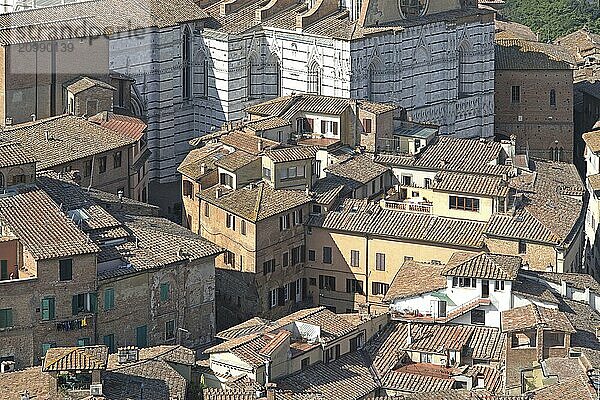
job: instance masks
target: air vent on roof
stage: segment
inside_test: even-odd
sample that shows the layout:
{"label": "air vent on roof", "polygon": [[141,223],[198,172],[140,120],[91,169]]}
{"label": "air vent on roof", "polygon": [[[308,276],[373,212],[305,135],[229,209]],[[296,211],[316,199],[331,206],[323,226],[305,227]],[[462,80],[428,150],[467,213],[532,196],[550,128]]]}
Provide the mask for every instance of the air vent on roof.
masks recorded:
{"label": "air vent on roof", "polygon": [[5,125],[7,125],[8,126],[13,124],[13,118],[11,117],[6,117],[5,120]]}

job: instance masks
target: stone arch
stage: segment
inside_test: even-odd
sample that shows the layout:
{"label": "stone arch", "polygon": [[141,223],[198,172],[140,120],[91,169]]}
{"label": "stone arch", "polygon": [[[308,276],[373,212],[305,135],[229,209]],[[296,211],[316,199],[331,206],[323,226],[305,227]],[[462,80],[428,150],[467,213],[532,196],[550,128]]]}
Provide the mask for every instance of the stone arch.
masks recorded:
{"label": "stone arch", "polygon": [[379,57],[374,57],[371,61],[367,69],[367,99],[373,101],[377,101],[382,100],[381,97],[385,95],[386,90],[385,85],[385,68],[384,64]]}
{"label": "stone arch", "polygon": [[280,96],[282,88],[282,65],[280,59],[276,53],[272,52],[268,58],[265,70],[266,81],[265,84],[265,91],[267,95],[272,96]]}

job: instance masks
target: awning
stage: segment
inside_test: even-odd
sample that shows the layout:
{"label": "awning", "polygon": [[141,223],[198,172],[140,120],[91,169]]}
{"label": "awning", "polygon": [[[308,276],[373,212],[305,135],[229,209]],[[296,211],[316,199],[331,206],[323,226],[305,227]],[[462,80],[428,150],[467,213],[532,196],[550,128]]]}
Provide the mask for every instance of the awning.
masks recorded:
{"label": "awning", "polygon": [[457,306],[456,305],[445,293],[441,292],[434,292],[430,294],[432,295],[432,296],[444,301],[446,301],[447,305],[453,306]]}

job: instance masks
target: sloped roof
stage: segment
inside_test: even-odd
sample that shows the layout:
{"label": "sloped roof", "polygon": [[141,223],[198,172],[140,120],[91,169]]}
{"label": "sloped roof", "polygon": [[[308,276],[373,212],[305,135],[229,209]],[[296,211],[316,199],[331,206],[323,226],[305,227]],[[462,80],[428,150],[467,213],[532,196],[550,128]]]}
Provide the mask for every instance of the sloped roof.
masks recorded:
{"label": "sloped roof", "polygon": [[20,143],[25,148],[37,159],[39,170],[48,169],[94,155],[118,149],[135,143],[136,139],[129,136],[88,121],[83,118],[70,115],[57,116],[5,127],[0,134],[1,139]]}
{"label": "sloped roof", "polygon": [[441,274],[447,267],[443,264],[432,264],[410,260],[406,260],[399,269],[392,281],[389,288],[384,297],[384,302],[390,302],[399,299],[416,296],[426,293],[446,288],[447,283],[445,277]]}
{"label": "sloped roof", "polygon": [[[220,185],[216,185],[200,192],[200,197],[204,200],[214,205],[248,220],[252,222],[256,222],[308,203],[312,200],[303,191],[297,190],[275,189],[263,182],[235,190],[229,189]],[[217,198],[216,194],[217,190],[221,190],[221,195]]]}
{"label": "sloped roof", "polygon": [[[91,1],[77,2],[57,6],[34,8],[0,15],[0,27],[5,28],[0,31],[0,44],[13,44],[47,40],[68,39],[87,36],[99,31],[107,35],[153,27],[161,28],[180,25],[180,23],[208,18],[207,14],[190,0],[95,0]],[[33,23],[36,29],[31,29]]]}
{"label": "sloped roof", "polygon": [[60,210],[58,206],[46,192],[35,186],[28,186],[17,189],[17,194],[0,197],[0,220],[7,226],[9,230],[21,240],[24,246],[36,260],[56,258],[84,254],[96,253],[101,250]]}
{"label": "sloped roof", "polygon": [[510,172],[512,167],[500,164],[506,156],[501,144],[497,142],[474,139],[457,138],[449,136],[439,136],[416,155],[410,156],[402,156],[383,154],[379,154],[375,157],[374,162],[392,166],[401,166],[434,171],[452,171],[493,175],[501,176]]}
{"label": "sloped roof", "polygon": [[366,184],[390,170],[389,167],[375,162],[371,156],[367,154],[361,154],[331,165],[326,168],[326,171],[330,174],[335,175],[360,184]]}
{"label": "sloped roof", "polygon": [[449,171],[440,171],[435,176],[431,186],[433,190],[480,195],[484,196],[505,197],[508,193],[508,182],[500,176],[471,173],[464,173]]}
{"label": "sloped roof", "polygon": [[291,147],[269,150],[265,151],[264,155],[270,159],[275,163],[287,162],[303,160],[315,158],[318,148],[317,146],[295,146]]}
{"label": "sloped roof", "polygon": [[306,369],[285,377],[276,381],[278,388],[296,393],[320,393],[326,399],[353,400],[362,399],[380,386],[370,370],[370,363],[367,356],[360,350],[345,355],[330,363],[319,363],[311,366]]}
{"label": "sloped roof", "polygon": [[0,142],[0,168],[10,167],[13,166],[26,164],[35,163],[36,161],[31,154],[23,149],[23,148],[19,143],[11,142]]}
{"label": "sloped roof", "polygon": [[486,226],[485,222],[465,220],[435,216],[430,214],[398,211],[396,210],[384,209],[377,204],[369,203],[363,200],[347,199],[339,209],[331,211],[323,216],[313,216],[308,220],[311,226],[332,230],[385,236],[390,239],[406,239],[479,249],[483,246],[483,232]]}
{"label": "sloped roof", "polygon": [[234,172],[258,159],[257,155],[250,154],[243,151],[235,151],[225,155],[217,159],[214,163],[217,166],[225,169],[229,171]]}
{"label": "sloped roof", "polygon": [[[230,152],[219,143],[210,143],[200,148],[192,149],[178,167],[178,172],[194,180],[198,180],[203,176],[211,172],[216,170],[215,162]],[[204,164],[204,174],[202,174],[202,164]]]}
{"label": "sloped roof", "polygon": [[502,312],[501,317],[501,323],[503,332],[509,332],[529,329],[540,328],[572,333],[575,329],[565,314],[557,309],[542,307],[535,304],[528,305],[507,310]]}
{"label": "sloped roof", "polygon": [[95,370],[105,370],[107,366],[108,354],[108,347],[103,345],[97,346],[75,347],[60,347],[52,348],[47,351],[43,361],[42,371],[44,372],[57,371],[55,372],[82,370],[86,371]]}
{"label": "sloped roof", "polygon": [[135,140],[139,140],[142,138],[147,126],[145,122],[138,118],[124,115],[115,114],[111,112],[104,111],[88,118],[89,121],[96,123],[106,128],[131,137]]}
{"label": "sloped roof", "polygon": [[66,89],[73,94],[77,94],[86,90],[94,87],[98,87],[113,91],[116,91],[116,88],[105,82],[86,76],[82,76],[74,80],[67,84]]}
{"label": "sloped roof", "polygon": [[449,276],[457,276],[499,280],[512,280],[516,279],[519,270],[521,266],[522,261],[521,257],[495,254],[482,253],[472,256],[465,260],[460,260],[457,266],[453,259],[457,254],[452,256],[448,263],[452,267],[444,271],[444,275]]}
{"label": "sloped roof", "polygon": [[495,49],[495,66],[496,70],[570,70],[576,62],[572,55],[562,47],[550,44],[516,38],[511,38],[503,39],[497,38]]}
{"label": "sloped roof", "polygon": [[590,149],[591,151],[595,153],[600,152],[600,130],[595,130],[593,131],[587,132],[582,135],[582,137],[586,144]]}

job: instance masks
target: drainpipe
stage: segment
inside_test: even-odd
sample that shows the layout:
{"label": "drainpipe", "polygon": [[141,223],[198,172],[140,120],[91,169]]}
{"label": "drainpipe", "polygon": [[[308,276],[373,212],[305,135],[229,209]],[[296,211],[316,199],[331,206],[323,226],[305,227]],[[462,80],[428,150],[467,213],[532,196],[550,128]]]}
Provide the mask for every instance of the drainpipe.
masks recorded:
{"label": "drainpipe", "polygon": [[369,235],[365,234],[366,243],[365,244],[365,250],[366,254],[365,261],[365,286],[364,290],[366,303],[367,303],[368,311],[370,314],[369,303],[369,270]]}

